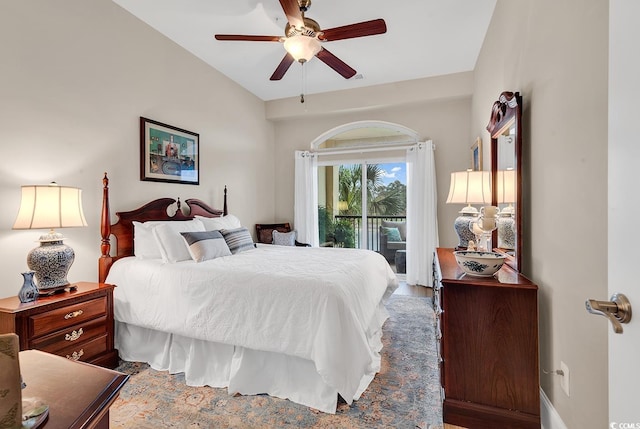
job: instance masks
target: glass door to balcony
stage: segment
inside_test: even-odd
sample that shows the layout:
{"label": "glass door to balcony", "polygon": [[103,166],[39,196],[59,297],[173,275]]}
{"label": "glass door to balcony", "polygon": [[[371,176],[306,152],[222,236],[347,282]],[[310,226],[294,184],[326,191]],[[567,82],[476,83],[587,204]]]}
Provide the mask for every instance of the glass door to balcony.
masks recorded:
{"label": "glass door to balcony", "polygon": [[355,162],[334,162],[318,166],[318,202],[319,241],[321,246],[360,248],[380,251],[380,243],[379,228],[383,220],[406,221],[406,163],[382,160],[374,162],[370,161]]}

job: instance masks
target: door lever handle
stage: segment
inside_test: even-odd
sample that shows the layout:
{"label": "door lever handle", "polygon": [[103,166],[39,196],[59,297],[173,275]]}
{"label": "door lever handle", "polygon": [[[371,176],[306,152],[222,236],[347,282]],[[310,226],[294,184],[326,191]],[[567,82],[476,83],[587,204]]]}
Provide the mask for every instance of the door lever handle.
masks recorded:
{"label": "door lever handle", "polygon": [[592,314],[605,316],[612,323],[614,332],[619,333],[623,333],[622,323],[627,323],[631,320],[632,314],[631,304],[625,295],[620,293],[616,293],[611,296],[611,301],[600,301],[592,299],[588,299],[585,303],[587,311]]}

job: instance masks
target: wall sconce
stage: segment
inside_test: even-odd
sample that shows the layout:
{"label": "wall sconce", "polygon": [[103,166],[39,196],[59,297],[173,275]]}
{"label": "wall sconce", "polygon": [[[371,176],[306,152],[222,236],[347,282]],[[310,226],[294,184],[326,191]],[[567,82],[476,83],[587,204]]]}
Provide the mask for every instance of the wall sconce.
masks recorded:
{"label": "wall sconce", "polygon": [[79,227],[87,226],[82,207],[81,189],[72,187],[65,187],[52,183],[48,185],[40,185],[22,186],[21,205],[13,229],[51,229],[39,238],[40,246],[33,249],[27,255],[27,265],[35,274],[39,295],[49,295],[70,286],[66,276],[75,258],[74,250],[63,243],[64,238],[62,234],[55,232],[54,228]]}
{"label": "wall sconce", "polygon": [[460,212],[454,223],[454,228],[459,238],[459,242],[457,248],[467,248],[469,240],[476,239],[469,227],[470,221],[474,220],[478,215],[478,210],[470,205],[473,204],[479,204],[486,205],[491,203],[491,173],[488,171],[477,171],[467,170],[460,172],[452,172],[449,192],[446,203],[455,204],[468,204]]}

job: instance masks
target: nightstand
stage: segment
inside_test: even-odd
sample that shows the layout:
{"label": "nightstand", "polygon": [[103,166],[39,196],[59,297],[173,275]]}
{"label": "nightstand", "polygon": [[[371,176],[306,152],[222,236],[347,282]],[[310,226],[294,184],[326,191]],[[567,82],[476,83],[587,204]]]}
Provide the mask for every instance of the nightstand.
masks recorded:
{"label": "nightstand", "polygon": [[114,369],[118,364],[118,354],[114,346],[113,285],[99,283],[81,282],[74,283],[75,289],[40,298],[33,302],[21,303],[17,296],[0,300],[0,333],[16,333],[20,340],[20,350],[36,349],[64,357]]}

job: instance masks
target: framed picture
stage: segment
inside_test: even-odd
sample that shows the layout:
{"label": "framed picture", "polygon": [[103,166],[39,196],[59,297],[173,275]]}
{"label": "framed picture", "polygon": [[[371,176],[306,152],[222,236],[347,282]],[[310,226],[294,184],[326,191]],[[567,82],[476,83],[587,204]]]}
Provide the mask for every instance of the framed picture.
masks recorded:
{"label": "framed picture", "polygon": [[140,180],[199,185],[199,134],[155,121],[140,116]]}
{"label": "framed picture", "polygon": [[482,170],[482,141],[480,137],[477,137],[476,141],[471,147],[471,166],[472,170],[477,171]]}

